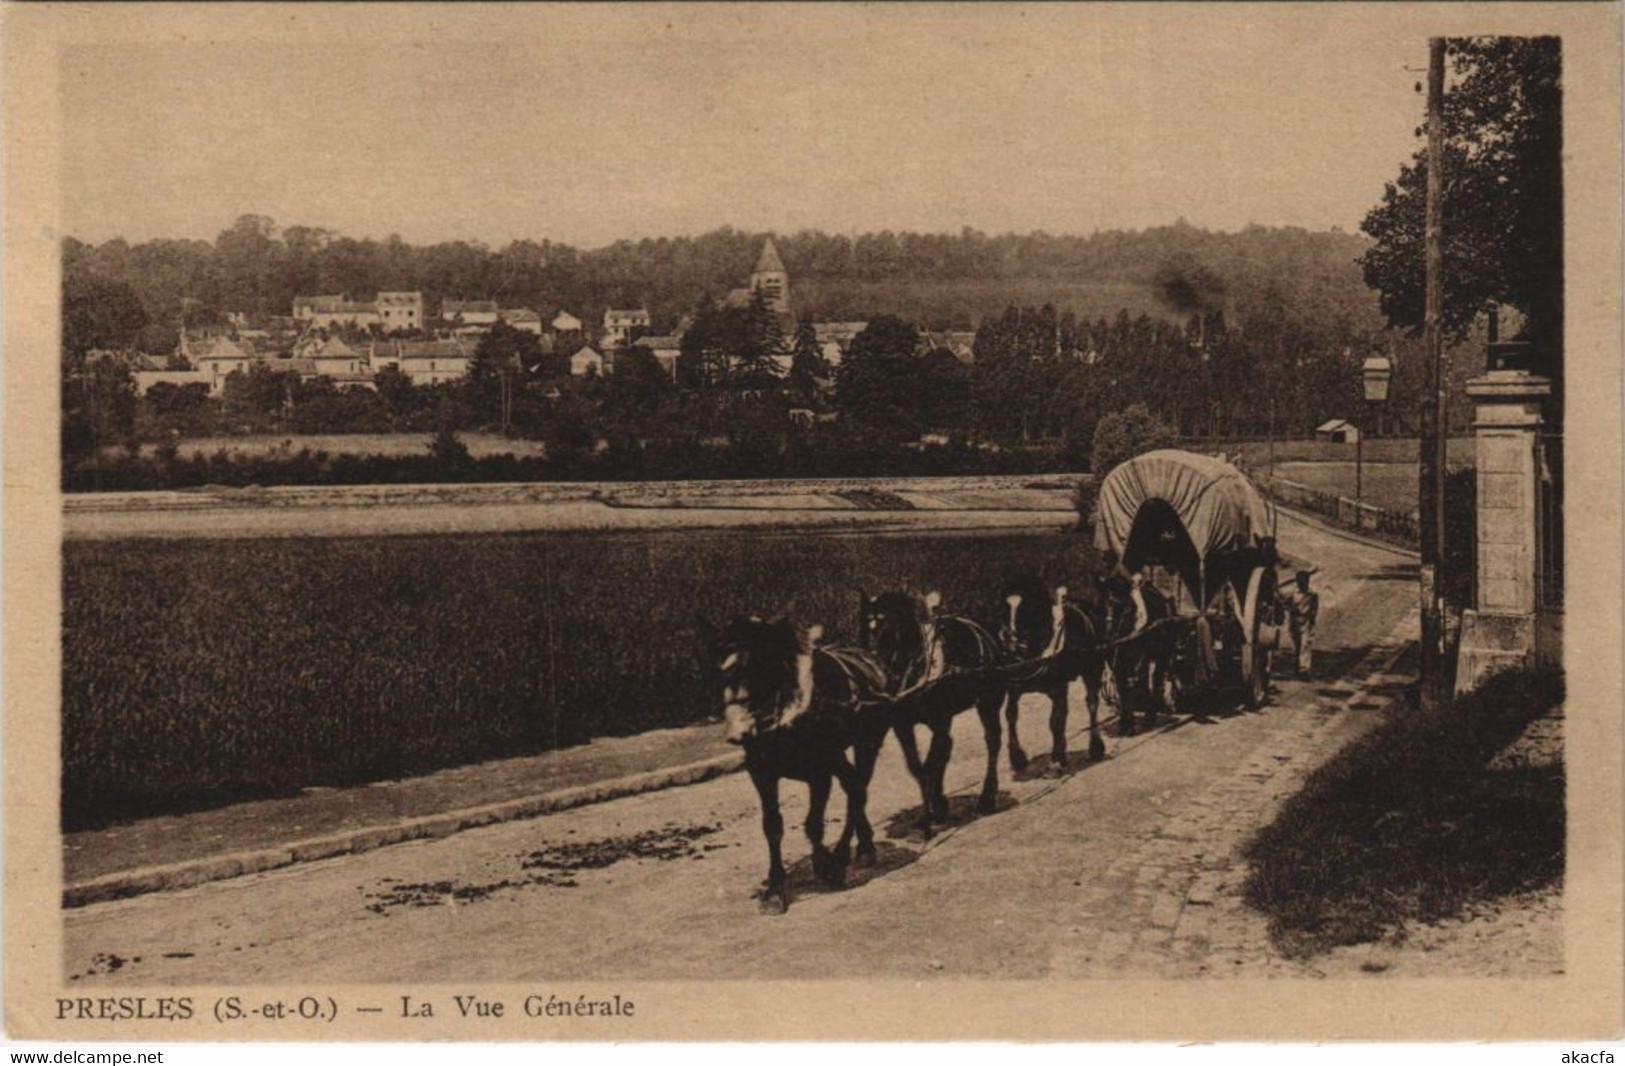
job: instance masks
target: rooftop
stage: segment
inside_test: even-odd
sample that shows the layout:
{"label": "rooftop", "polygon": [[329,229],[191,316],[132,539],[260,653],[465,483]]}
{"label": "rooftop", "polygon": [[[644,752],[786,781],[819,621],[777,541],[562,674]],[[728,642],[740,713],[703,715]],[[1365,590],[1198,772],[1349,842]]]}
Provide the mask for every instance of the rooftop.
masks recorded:
{"label": "rooftop", "polygon": [[453,340],[437,340],[405,341],[399,342],[398,353],[400,359],[455,358],[465,358],[473,356],[472,349],[454,338]]}
{"label": "rooftop", "polygon": [[191,361],[208,360],[241,360],[255,357],[253,345],[247,342],[235,342],[225,336],[216,336],[199,343],[197,347],[184,353]]}
{"label": "rooftop", "polygon": [[772,272],[785,273],[786,271],[772,238],[768,237],[765,242],[753,273],[767,273]]}
{"label": "rooftop", "polygon": [[338,336],[334,335],[318,343],[307,351],[308,357],[329,359],[342,358],[351,359],[356,357],[358,353]]}
{"label": "rooftop", "polygon": [[499,310],[496,302],[488,300],[464,301],[444,300],[441,306],[441,317],[449,318],[458,313],[495,313]]}

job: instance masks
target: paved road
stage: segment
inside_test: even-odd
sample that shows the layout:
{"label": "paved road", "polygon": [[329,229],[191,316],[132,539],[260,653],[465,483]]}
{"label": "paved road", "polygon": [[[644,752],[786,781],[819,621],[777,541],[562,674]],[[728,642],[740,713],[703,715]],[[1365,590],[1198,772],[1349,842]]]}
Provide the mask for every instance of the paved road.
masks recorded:
{"label": "paved road", "polygon": [[[912,827],[919,798],[890,743],[877,775],[870,813],[879,831],[880,863],[835,892],[815,885],[799,832],[785,834],[794,903],[786,916],[763,916],[752,897],[766,869],[754,792],[741,776],[248,878],[68,911],[64,966],[76,985],[275,982],[476,981],[581,978],[1033,977],[1277,972],[1293,965],[1271,957],[1261,922],[1240,904],[1237,848],[1307,773],[1369,724],[1384,687],[1397,683],[1392,660],[1415,630],[1414,566],[1403,557],[1285,518],[1282,543],[1321,566],[1324,622],[1316,678],[1280,681],[1270,709],[1128,738],[1108,734],[1109,759],[1051,779],[1041,758],[1020,781],[1004,774],[1001,811],[978,819],[972,809],[982,761],[979,731],[965,718],[950,775],[955,823],[927,845]],[[1030,703],[1022,717],[1027,748],[1042,751],[1043,715]],[[800,788],[788,790],[786,823],[794,828],[805,808]]]}

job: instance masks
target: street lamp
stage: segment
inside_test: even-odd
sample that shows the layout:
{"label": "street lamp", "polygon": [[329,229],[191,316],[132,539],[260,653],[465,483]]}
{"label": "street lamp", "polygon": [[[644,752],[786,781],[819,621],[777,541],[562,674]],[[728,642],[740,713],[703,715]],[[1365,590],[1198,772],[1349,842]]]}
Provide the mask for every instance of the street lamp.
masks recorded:
{"label": "street lamp", "polygon": [[[1380,353],[1368,357],[1363,361],[1362,374],[1365,400],[1368,406],[1375,406],[1386,402],[1393,370],[1392,360]],[[1363,424],[1356,429],[1357,459],[1356,503],[1363,503],[1363,444],[1366,428]],[[1368,424],[1368,418],[1361,421]]]}

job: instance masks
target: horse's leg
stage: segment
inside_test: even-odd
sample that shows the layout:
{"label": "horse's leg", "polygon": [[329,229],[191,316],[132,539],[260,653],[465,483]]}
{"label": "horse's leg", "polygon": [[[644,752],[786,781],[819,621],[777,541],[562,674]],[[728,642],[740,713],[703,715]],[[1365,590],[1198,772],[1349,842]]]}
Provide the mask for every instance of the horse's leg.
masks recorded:
{"label": "horse's leg", "polygon": [[[919,788],[922,801],[922,812],[928,812],[931,800],[928,775],[918,751],[914,720],[893,722],[893,732],[897,738],[907,768]],[[927,819],[927,813],[922,813],[922,819]]]}
{"label": "horse's leg", "polygon": [[938,712],[932,722],[932,739],[926,758],[926,770],[929,781],[930,796],[926,813],[928,821],[947,822],[949,817],[948,803],[944,789],[945,772],[951,757],[953,746],[953,716],[948,710]]}
{"label": "horse's leg", "polygon": [[1120,732],[1122,736],[1134,736],[1138,730],[1134,714],[1136,698],[1135,689],[1134,666],[1127,653],[1120,651],[1113,658],[1111,666],[1119,700]]}
{"label": "horse's leg", "polygon": [[1024,771],[1028,763],[1028,758],[1020,743],[1018,725],[1019,708],[1022,693],[1019,688],[1012,688],[1008,691],[1005,709],[1005,716],[1007,727],[1010,766],[1015,774]]}
{"label": "horse's leg", "polygon": [[[810,796],[805,831],[812,848],[813,863],[815,874],[827,884],[839,885],[843,881],[841,866],[824,846],[825,813],[832,786],[831,775],[817,775],[809,782]],[[844,763],[844,753],[840,757]]]}
{"label": "horse's leg", "polygon": [[983,787],[978,802],[978,809],[982,814],[992,813],[996,808],[998,785],[998,760],[1001,743],[1001,729],[999,715],[1004,696],[1003,689],[997,689],[982,695],[977,704],[977,713],[983,727],[987,751],[986,756],[986,768]]}
{"label": "horse's leg", "polygon": [[1160,654],[1151,648],[1142,659],[1139,672],[1147,728],[1155,728],[1161,705],[1159,689],[1161,680],[1159,670]]}
{"label": "horse's leg", "polygon": [[872,827],[867,817],[867,793],[884,740],[884,731],[869,742],[860,741],[854,748],[854,764],[848,764],[843,756],[840,764],[848,772],[852,784],[848,791],[848,825],[856,834],[858,863],[871,866],[877,859]]}
{"label": "horse's leg", "polygon": [[1051,711],[1049,723],[1052,737],[1052,748],[1049,772],[1053,777],[1065,773],[1068,758],[1066,738],[1066,729],[1069,713],[1069,679],[1064,677],[1060,680],[1053,683],[1046,692],[1051,704]]}
{"label": "horse's leg", "polygon": [[1105,756],[1105,746],[1099,730],[1099,712],[1104,664],[1104,659],[1093,655],[1085,664],[1082,677],[1085,686],[1090,732],[1089,761],[1101,761]]}
{"label": "horse's leg", "polygon": [[836,759],[832,769],[847,798],[847,812],[844,826],[833,852],[833,861],[843,869],[850,863],[852,842],[857,832],[858,816],[853,795],[858,787],[855,781],[856,771],[852,764],[847,759],[843,750]]}
{"label": "horse's leg", "polygon": [[872,867],[877,857],[874,851],[874,826],[869,824],[869,782],[874,779],[874,765],[881,760],[881,744],[886,743],[886,734],[880,733],[868,747],[860,746],[856,752],[855,776],[858,780],[858,863]]}
{"label": "horse's leg", "polygon": [[778,794],[779,776],[763,771],[752,771],[752,777],[760,798],[762,809],[762,827],[768,846],[770,861],[766,890],[763,897],[764,910],[776,907],[780,914],[788,910],[788,900],[785,888],[786,879],[781,850],[783,823]]}

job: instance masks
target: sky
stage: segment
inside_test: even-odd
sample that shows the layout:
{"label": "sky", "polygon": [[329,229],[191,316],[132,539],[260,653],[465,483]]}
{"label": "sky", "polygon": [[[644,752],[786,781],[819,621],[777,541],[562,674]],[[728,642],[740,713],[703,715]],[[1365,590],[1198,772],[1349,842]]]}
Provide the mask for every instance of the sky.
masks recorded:
{"label": "sky", "polygon": [[725,225],[751,230],[1091,233],[1185,221],[1224,231],[1252,224],[1354,229],[1416,145],[1426,38],[1368,13],[1212,5],[1166,9],[1104,4],[1023,8],[974,5],[570,8],[480,5],[477,16],[439,8],[358,7],[316,19],[292,11],[276,25],[226,11],[189,28],[184,23],[64,49],[60,69],[62,231],[84,240],[213,237],[244,212],[369,238],[398,234],[409,241],[551,239],[591,248],[619,239],[694,234]]}

